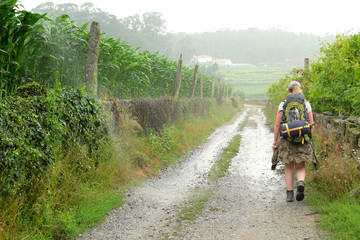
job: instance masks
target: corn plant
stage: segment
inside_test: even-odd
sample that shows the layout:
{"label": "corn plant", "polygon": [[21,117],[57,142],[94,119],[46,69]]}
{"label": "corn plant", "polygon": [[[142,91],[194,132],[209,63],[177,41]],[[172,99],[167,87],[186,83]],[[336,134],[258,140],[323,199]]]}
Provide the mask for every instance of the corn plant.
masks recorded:
{"label": "corn plant", "polygon": [[[87,52],[89,32],[86,24],[80,27],[76,26],[67,15],[63,15],[53,20],[41,15],[23,11],[17,11],[16,0],[7,0],[0,5],[2,10],[0,22],[6,29],[0,33],[1,40],[0,51],[0,97],[12,94],[17,87],[34,81],[47,88],[54,88],[58,82],[63,86],[70,86],[79,87],[85,83],[85,65]],[[153,53],[135,48],[117,39],[108,38],[104,33],[101,38],[98,68],[98,75],[99,93],[107,96],[120,98],[159,97],[172,95],[175,75],[177,67],[176,62],[169,60],[158,52]],[[192,83],[193,69],[184,66],[183,73],[183,81],[180,95],[185,97],[189,96]],[[210,96],[211,86],[211,78],[204,76],[204,96]],[[199,85],[196,92],[199,96]]]}
{"label": "corn plant", "polygon": [[27,57],[29,52],[28,49],[32,48],[32,42],[28,40],[31,38],[31,31],[33,27],[44,15],[36,14],[25,11],[20,11],[16,4],[18,0],[4,0],[0,2],[0,24],[1,28],[0,37],[0,98],[14,92],[18,86],[22,83],[22,79],[18,77],[18,73],[22,68],[23,60]]}

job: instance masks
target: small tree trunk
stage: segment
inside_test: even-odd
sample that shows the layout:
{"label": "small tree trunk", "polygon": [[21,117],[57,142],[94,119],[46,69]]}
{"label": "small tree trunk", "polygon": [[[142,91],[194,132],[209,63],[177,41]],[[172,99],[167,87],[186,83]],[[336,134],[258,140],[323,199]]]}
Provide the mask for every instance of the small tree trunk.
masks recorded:
{"label": "small tree trunk", "polygon": [[89,35],[88,47],[86,65],[86,90],[88,94],[92,89],[95,95],[97,95],[97,77],[98,65],[97,67],[99,54],[100,32],[100,27],[98,22],[92,22]]}
{"label": "small tree trunk", "polygon": [[174,88],[173,97],[177,98],[180,90],[182,74],[182,55],[180,55],[180,57],[178,61],[178,65],[175,79]]}
{"label": "small tree trunk", "polygon": [[197,74],[199,67],[198,63],[196,66],[195,64],[194,74],[192,86],[190,98],[193,98],[194,96],[196,85],[197,78]]}

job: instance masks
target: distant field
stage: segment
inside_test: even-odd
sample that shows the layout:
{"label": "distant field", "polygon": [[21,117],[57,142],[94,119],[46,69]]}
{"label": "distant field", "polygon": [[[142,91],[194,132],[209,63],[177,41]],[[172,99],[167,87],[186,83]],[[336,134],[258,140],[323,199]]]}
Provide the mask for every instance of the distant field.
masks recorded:
{"label": "distant field", "polygon": [[290,70],[285,68],[277,67],[253,66],[238,66],[234,67],[220,68],[219,71],[222,77],[222,81],[227,84],[230,84],[235,90],[239,90],[244,94],[247,99],[262,99],[260,100],[267,99],[266,92],[267,88],[271,83],[276,82],[281,78],[283,78]]}

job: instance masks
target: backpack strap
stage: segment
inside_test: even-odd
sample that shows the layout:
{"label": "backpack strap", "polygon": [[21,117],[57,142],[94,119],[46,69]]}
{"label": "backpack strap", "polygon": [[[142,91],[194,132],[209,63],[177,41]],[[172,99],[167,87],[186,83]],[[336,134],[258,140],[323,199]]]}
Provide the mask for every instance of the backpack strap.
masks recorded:
{"label": "backpack strap", "polygon": [[281,102],[284,103],[281,110],[282,111],[281,124],[284,123],[286,123],[286,118],[285,111],[287,104],[286,99]]}

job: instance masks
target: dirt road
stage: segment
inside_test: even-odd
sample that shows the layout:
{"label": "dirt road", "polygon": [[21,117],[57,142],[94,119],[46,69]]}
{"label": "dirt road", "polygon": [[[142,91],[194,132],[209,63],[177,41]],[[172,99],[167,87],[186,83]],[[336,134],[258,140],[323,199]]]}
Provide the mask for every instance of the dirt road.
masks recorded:
{"label": "dirt road", "polygon": [[[126,193],[127,203],[119,208],[109,213],[104,223],[83,235],[82,239],[215,239],[321,239],[321,235],[315,224],[315,216],[303,202],[286,203],[285,198],[285,186],[283,175],[270,170],[272,152],[271,148],[273,136],[265,123],[266,119],[260,106],[247,105],[240,115],[233,121],[220,127],[209,137],[208,141],[182,158],[178,164],[163,171],[161,175],[150,179],[137,188],[130,190]],[[227,175],[219,180],[218,184],[209,184],[208,179],[208,174],[212,166],[234,136],[240,133],[242,137],[238,155],[232,159]],[[211,195],[205,203],[201,214],[193,221],[183,221],[179,216],[179,212],[187,206],[190,198],[207,190],[211,190]],[[246,126],[240,130],[240,125],[246,121]]]}

